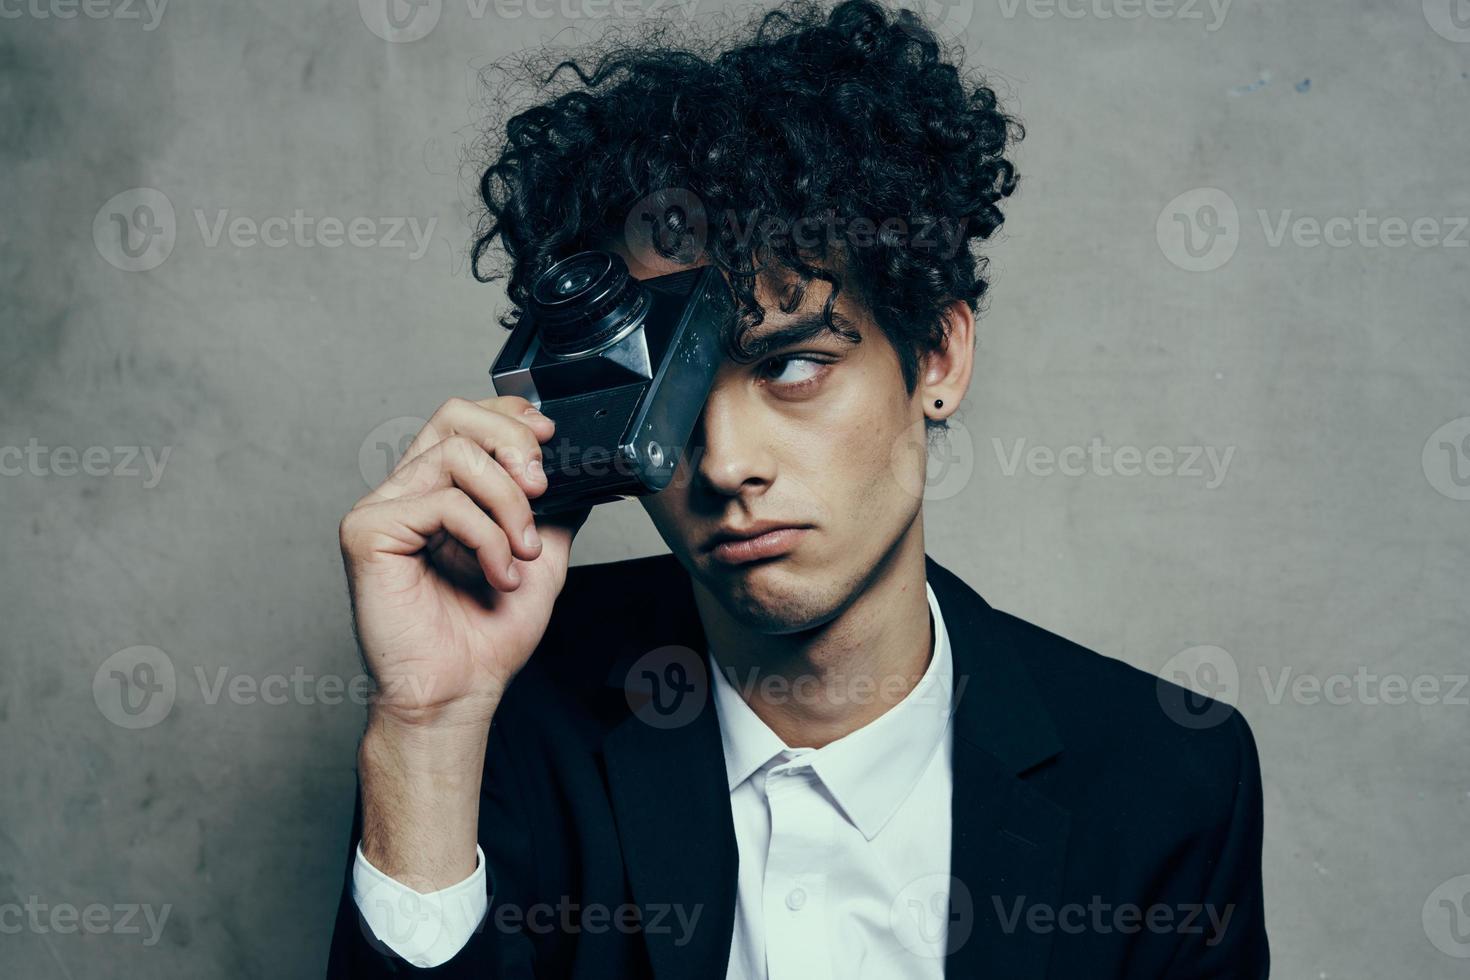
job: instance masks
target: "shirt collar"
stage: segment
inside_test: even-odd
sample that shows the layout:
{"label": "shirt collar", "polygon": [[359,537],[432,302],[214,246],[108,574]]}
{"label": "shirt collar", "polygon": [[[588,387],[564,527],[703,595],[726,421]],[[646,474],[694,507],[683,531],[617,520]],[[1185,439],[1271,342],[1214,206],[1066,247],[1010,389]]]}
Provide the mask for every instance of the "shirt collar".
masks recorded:
{"label": "shirt collar", "polygon": [[819,749],[791,749],[754,713],[711,655],[711,665],[715,678],[715,695],[729,787],[732,792],[762,768],[798,758],[815,772],[851,822],[871,841],[910,793],[945,735],[950,719],[953,694],[953,662],[949,639],[936,596],[926,581],[926,591],[934,629],[934,645],[927,669],[913,689],[897,704],[865,726]]}

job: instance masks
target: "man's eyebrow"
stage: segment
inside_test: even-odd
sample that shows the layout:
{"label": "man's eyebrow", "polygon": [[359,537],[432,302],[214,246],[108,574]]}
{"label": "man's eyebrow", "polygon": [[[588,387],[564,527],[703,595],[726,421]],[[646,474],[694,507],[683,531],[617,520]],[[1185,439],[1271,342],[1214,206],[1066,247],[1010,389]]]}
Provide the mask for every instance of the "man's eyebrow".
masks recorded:
{"label": "man's eyebrow", "polygon": [[765,325],[758,327],[746,338],[745,346],[765,353],[805,342],[820,334],[831,334],[835,326],[838,336],[853,344],[860,342],[861,334],[856,324],[835,309],[831,314],[831,326],[819,311],[798,315],[776,327],[765,329]]}

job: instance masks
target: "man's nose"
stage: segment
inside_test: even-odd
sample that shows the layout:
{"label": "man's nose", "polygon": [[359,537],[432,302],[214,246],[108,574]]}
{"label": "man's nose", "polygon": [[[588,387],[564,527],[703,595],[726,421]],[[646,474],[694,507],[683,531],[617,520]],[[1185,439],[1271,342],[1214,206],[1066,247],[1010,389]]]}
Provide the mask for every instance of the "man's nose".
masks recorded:
{"label": "man's nose", "polygon": [[713,494],[729,497],[761,493],[775,479],[775,463],[770,446],[770,433],[760,420],[754,406],[742,404],[738,392],[722,391],[718,387],[712,391],[696,424],[691,449],[699,484]]}

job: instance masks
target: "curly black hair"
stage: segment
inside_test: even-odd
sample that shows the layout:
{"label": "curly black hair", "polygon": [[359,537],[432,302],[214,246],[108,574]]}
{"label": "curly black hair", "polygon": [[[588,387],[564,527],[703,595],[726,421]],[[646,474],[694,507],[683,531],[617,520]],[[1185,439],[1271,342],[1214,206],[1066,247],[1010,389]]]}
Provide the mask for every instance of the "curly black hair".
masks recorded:
{"label": "curly black hair", "polygon": [[[975,251],[1002,226],[1001,202],[1019,181],[1006,147],[1025,136],[1019,121],[1000,110],[994,90],[962,68],[963,51],[949,52],[918,15],[868,0],[847,0],[831,8],[809,0],[790,0],[739,26],[732,37],[677,35],[668,23],[613,33],[553,65],[550,51],[521,56],[514,64],[537,100],[491,132],[492,161],[478,181],[485,212],[471,255],[472,271],[483,282],[508,273],[507,293],[515,308],[500,319],[509,328],[519,322],[535,278],[558,259],[583,248],[605,248],[634,234],[669,259],[704,258],[727,272],[741,311],[724,339],[728,355],[744,363],[762,355],[745,337],[763,318],[754,292],[757,275],[774,271],[783,285],[782,310],[793,311],[813,278],[832,285],[823,316],[828,328],[857,339],[831,320],[836,293],[848,285],[896,349],[908,392],[916,388],[921,354],[944,344],[946,306],[962,299],[976,312],[987,289],[987,260]],[[484,260],[498,238],[509,264],[486,270]]]}

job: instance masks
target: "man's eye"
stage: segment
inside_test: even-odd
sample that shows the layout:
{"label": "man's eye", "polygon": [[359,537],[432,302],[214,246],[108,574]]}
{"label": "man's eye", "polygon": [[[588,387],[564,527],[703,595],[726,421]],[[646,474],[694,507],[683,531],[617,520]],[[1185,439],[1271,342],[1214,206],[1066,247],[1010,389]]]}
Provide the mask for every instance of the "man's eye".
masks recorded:
{"label": "man's eye", "polygon": [[798,357],[774,358],[766,362],[763,371],[769,381],[779,385],[794,385],[809,381],[817,376],[825,365],[824,362],[812,358]]}

